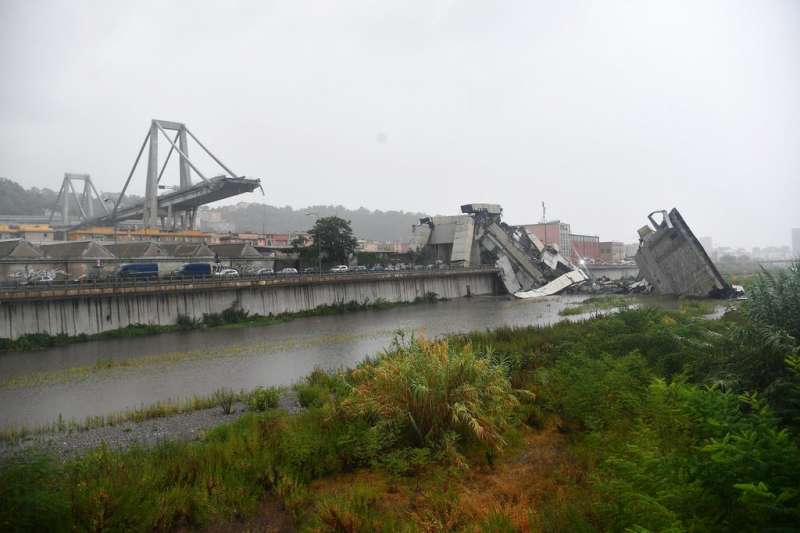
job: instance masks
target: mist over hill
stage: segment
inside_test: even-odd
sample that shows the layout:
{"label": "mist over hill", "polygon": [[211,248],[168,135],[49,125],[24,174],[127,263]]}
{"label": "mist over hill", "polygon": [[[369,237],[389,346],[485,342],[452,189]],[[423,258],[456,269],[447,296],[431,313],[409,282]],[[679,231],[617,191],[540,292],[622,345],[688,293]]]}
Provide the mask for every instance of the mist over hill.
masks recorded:
{"label": "mist over hill", "polygon": [[[40,188],[32,187],[27,189],[12,179],[0,177],[0,215],[36,215],[41,216],[45,215],[53,208],[58,196],[58,191],[47,188]],[[128,194],[120,205],[127,206],[143,201],[142,197]],[[100,202],[95,199],[94,204],[95,213],[100,213],[102,209]],[[103,194],[104,198],[116,199],[118,193]],[[78,213],[73,200],[73,212]],[[106,204],[109,209],[114,204]]]}
{"label": "mist over hill", "polygon": [[[241,203],[235,205],[212,207],[207,210],[212,213],[218,213],[222,221],[230,224],[235,231],[246,231],[276,233],[283,233],[308,230],[314,225],[314,217],[305,213],[315,213],[322,217],[335,215],[350,221],[357,238],[373,240],[407,241],[411,234],[411,226],[426,214],[400,211],[390,211],[370,210],[363,207],[355,210],[348,209],[343,206],[312,206],[300,209],[294,209],[288,206],[280,207],[255,203]],[[59,192],[46,188],[25,188],[13,180],[0,177],[0,215],[45,215],[54,205]],[[122,204],[127,205],[143,201],[142,197],[127,194]],[[100,202],[95,202],[95,213],[101,212]],[[114,199],[118,193],[102,195]]]}
{"label": "mist over hill", "polygon": [[276,233],[283,233],[308,230],[313,226],[315,218],[306,213],[314,213],[322,217],[329,216],[337,216],[350,221],[354,232],[358,238],[376,240],[407,241],[411,235],[412,224],[417,223],[420,217],[427,216],[423,213],[416,213],[401,211],[390,211],[370,210],[363,207],[353,210],[340,206],[311,206],[297,210],[287,206],[282,207],[253,203],[241,204],[212,208],[210,212],[219,213],[223,221],[233,224],[235,231],[246,231]]}

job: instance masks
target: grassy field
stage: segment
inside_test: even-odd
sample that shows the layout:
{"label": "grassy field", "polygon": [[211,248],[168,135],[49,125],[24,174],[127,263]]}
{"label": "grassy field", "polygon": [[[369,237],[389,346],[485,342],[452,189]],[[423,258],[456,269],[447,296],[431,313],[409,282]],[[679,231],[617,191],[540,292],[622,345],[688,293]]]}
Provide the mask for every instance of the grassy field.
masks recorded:
{"label": "grassy field", "polygon": [[203,441],[119,452],[100,447],[84,457],[61,464],[51,457],[31,455],[0,467],[0,531],[258,529],[276,526],[306,531],[795,531],[800,520],[800,351],[800,268],[781,275],[754,279],[748,303],[722,320],[703,321],[698,310],[634,309],[574,324],[564,322],[548,328],[506,328],[460,335],[437,341],[399,336],[386,351],[352,369],[331,373],[315,371],[295,387],[305,411],[290,417],[268,399],[234,423],[214,429]]}

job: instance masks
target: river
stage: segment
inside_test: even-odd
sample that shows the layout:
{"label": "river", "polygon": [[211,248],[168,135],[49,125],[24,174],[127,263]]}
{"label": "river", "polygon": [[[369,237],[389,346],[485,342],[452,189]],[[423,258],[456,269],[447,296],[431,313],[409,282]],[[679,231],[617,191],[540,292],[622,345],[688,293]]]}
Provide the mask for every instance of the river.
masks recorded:
{"label": "river", "polygon": [[[0,355],[0,428],[49,424],[60,417],[79,420],[168,400],[176,400],[207,395],[222,387],[237,390],[263,386],[292,384],[317,367],[328,369],[351,366],[386,347],[400,330],[430,337],[503,326],[547,325],[566,319],[558,313],[568,305],[584,300],[586,296],[556,296],[531,301],[500,297],[474,297],[443,302],[406,305],[383,310],[359,311],[340,315],[301,318],[269,326],[199,330],[123,339],[99,340],[31,352],[8,352]],[[652,303],[669,306],[669,301],[654,299]],[[587,318],[576,314],[571,320]]]}

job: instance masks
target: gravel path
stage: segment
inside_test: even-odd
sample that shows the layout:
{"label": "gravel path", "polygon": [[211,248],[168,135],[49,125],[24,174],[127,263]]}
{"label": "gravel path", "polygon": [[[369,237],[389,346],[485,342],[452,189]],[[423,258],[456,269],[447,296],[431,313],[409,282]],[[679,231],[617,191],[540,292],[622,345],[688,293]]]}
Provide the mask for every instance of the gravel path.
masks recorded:
{"label": "gravel path", "polygon": [[[190,441],[202,438],[206,431],[216,426],[234,421],[248,411],[246,404],[237,403],[230,414],[224,414],[219,406],[166,417],[149,419],[139,422],[126,422],[118,425],[101,427],[83,431],[46,433],[27,437],[17,442],[0,442],[0,462],[10,458],[23,451],[36,449],[48,452],[53,452],[62,460],[78,456],[105,443],[112,449],[124,449],[136,445],[148,447],[167,441]],[[280,407],[293,415],[302,410],[293,391],[286,391],[280,399]]]}

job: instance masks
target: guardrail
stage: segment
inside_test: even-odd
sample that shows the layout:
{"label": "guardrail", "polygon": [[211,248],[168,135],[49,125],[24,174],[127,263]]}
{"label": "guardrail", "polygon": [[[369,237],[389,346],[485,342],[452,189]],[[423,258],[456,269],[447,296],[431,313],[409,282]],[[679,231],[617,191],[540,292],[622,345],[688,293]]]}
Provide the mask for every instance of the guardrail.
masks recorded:
{"label": "guardrail", "polygon": [[173,276],[147,280],[116,279],[84,281],[78,282],[67,280],[50,282],[39,284],[16,284],[0,286],[0,302],[36,299],[66,298],[88,296],[102,296],[120,294],[171,292],[190,290],[208,290],[255,287],[260,286],[294,285],[360,281],[385,280],[404,278],[461,275],[497,272],[496,267],[477,267],[471,268],[421,269],[381,271],[358,271],[318,273],[243,275],[228,278],[218,277],[206,277],[190,278]]}

